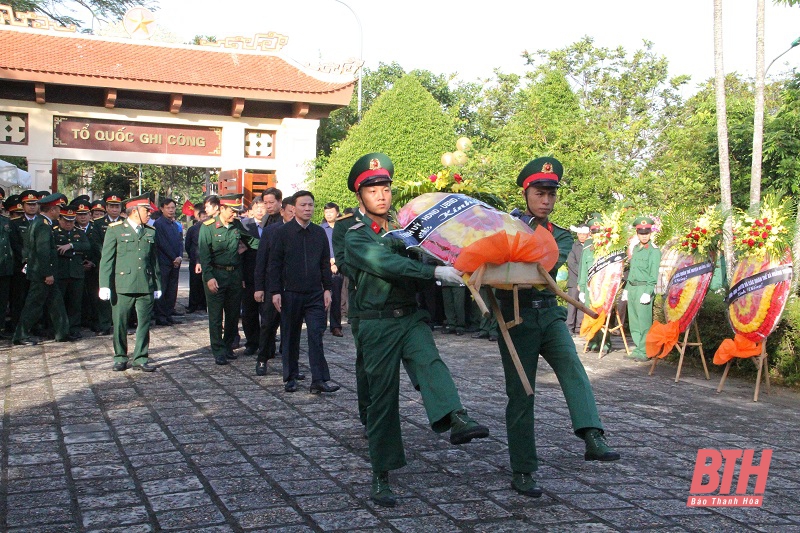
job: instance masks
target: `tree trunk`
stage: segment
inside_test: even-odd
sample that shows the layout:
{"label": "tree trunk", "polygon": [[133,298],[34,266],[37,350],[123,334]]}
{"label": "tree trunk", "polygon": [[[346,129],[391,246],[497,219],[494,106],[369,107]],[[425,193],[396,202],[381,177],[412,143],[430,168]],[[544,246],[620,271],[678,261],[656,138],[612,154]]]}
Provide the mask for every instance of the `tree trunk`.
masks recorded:
{"label": "tree trunk", "polygon": [[725,259],[728,276],[732,275],[734,262],[733,253],[733,237],[732,208],[727,121],[725,85],[725,75],[723,63],[722,14],[722,0],[714,0],[714,47],[715,69],[715,85],[719,163],[720,177],[721,202],[723,210],[726,215],[723,235]]}
{"label": "tree trunk", "polygon": [[755,90],[753,143],[751,174],[750,199],[750,208],[752,209],[760,203],[761,191],[763,140],[764,116],[764,93],[765,81],[764,58],[765,54],[764,45],[765,0],[757,0],[756,59]]}

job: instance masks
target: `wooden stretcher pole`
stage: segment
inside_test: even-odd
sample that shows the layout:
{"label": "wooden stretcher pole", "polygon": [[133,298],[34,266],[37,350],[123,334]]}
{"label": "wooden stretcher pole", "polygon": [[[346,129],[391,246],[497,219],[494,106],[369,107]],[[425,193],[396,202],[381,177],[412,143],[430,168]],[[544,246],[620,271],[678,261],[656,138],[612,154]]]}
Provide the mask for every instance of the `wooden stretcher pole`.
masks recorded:
{"label": "wooden stretcher pole", "polygon": [[491,307],[497,319],[498,326],[505,342],[524,389],[528,396],[532,396],[534,392],[519,358],[518,354],[510,336],[508,328],[497,301],[493,293],[490,291],[488,292]]}
{"label": "wooden stretcher pole", "polygon": [[546,282],[547,286],[557,295],[595,320],[600,315],[582,302],[572,297],[562,290],[540,263],[536,263],[539,273]]}

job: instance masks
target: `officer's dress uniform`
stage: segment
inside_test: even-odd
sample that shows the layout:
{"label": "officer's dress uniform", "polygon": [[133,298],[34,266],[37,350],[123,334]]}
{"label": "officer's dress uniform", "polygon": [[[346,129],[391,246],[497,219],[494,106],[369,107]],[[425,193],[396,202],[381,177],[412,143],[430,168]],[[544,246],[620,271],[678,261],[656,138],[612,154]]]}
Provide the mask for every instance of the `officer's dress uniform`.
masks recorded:
{"label": "officer's dress uniform", "polygon": [[76,226],[76,229],[83,232],[90,244],[90,248],[89,252],[84,254],[83,259],[94,264],[94,266],[84,270],[84,287],[82,309],[82,322],[84,326],[89,327],[95,332],[100,332],[99,315],[96,303],[100,301],[98,297],[99,285],[99,265],[102,253],[103,239],[104,235],[94,221],[90,221],[87,226],[83,228]]}
{"label": "officer's dress uniform", "polygon": [[131,356],[133,367],[144,365],[149,361],[149,338],[151,318],[154,302],[154,292],[161,291],[161,278],[156,255],[155,228],[144,223],[134,228],[130,219],[123,219],[108,225],[106,230],[99,273],[99,286],[111,289],[111,301],[113,328],[114,360],[115,364],[128,362],[127,326],[131,311],[135,310],[137,321],[134,350]]}
{"label": "officer's dress uniform", "polygon": [[52,229],[53,223],[49,218],[43,215],[36,215],[28,229],[25,248],[27,255],[27,278],[30,284],[26,299],[13,338],[13,342],[19,344],[29,339],[31,330],[40,320],[45,310],[47,310],[54,332],[56,341],[64,341],[68,339],[68,319],[65,311],[63,298],[57,283],[49,285],[44,280],[51,275],[55,278],[58,258]]}
{"label": "officer's dress uniform", "polygon": [[[200,230],[199,237],[198,254],[202,270],[206,300],[208,308],[209,330],[211,349],[216,361],[222,365],[227,358],[234,358],[232,346],[238,330],[242,289],[242,259],[238,251],[239,241],[245,239],[249,242],[253,239],[244,229],[239,220],[235,219],[226,227],[219,216],[206,220]],[[207,284],[210,279],[216,279],[219,288],[216,294],[210,291]]]}
{"label": "officer's dress uniform", "polygon": [[25,303],[30,284],[23,269],[27,262],[26,242],[28,229],[32,220],[23,214],[22,216],[10,221],[11,233],[10,237],[13,259],[13,269],[9,295],[9,301],[10,321],[9,328],[12,333],[15,330],[19,321],[20,316]]}
{"label": "officer's dress uniform", "polygon": [[[652,325],[653,319],[652,309],[653,303],[653,295],[655,290],[661,258],[661,252],[651,241],[644,245],[639,243],[634,247],[630,262],[630,267],[626,287],[628,298],[627,302],[629,327],[632,339],[636,347],[631,355],[635,358],[646,359],[645,340],[647,333]],[[650,298],[647,304],[640,303],[643,294],[648,294]]]}
{"label": "officer's dress uniform", "polygon": [[345,261],[348,274],[355,280],[356,290],[350,300],[351,316],[358,316],[357,337],[362,350],[369,391],[369,405],[367,409],[367,427],[371,465],[374,472],[394,470],[406,465],[401,435],[399,408],[399,367],[401,360],[407,361],[417,378],[428,419],[434,432],[443,432],[450,428],[449,413],[463,409],[454,383],[447,367],[440,357],[426,320],[430,316],[416,307],[416,293],[421,284],[433,282],[435,268],[407,257],[402,241],[383,239],[384,230],[364,215],[345,235]]}
{"label": "officer's dress uniform", "polygon": [[72,249],[68,250],[62,255],[58,255],[58,265],[56,279],[64,301],[65,308],[68,318],[70,335],[80,337],[82,305],[84,290],[84,270],[83,263],[85,254],[91,254],[91,244],[85,234],[79,229],[75,228],[69,231],[64,230],[59,225],[53,228],[54,239],[56,247],[68,244],[72,245]]}
{"label": "officer's dress uniform", "polygon": [[11,236],[13,232],[9,218],[0,214],[0,319],[2,319],[1,328],[5,323],[5,316],[9,301],[9,296],[14,264],[11,243]]}

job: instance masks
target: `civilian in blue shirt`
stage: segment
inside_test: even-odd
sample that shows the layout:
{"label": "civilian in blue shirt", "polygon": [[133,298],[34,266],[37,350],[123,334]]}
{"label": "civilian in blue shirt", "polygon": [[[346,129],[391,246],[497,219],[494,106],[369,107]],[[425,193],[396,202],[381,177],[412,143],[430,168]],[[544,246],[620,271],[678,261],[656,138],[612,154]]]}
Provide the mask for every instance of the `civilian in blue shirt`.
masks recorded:
{"label": "civilian in blue shirt", "polygon": [[160,208],[162,215],[155,221],[157,254],[161,276],[162,297],[156,301],[155,312],[156,324],[161,326],[172,325],[176,323],[172,316],[177,297],[179,274],[183,253],[183,242],[182,227],[176,220],[176,202],[171,198],[163,198],[160,202]]}

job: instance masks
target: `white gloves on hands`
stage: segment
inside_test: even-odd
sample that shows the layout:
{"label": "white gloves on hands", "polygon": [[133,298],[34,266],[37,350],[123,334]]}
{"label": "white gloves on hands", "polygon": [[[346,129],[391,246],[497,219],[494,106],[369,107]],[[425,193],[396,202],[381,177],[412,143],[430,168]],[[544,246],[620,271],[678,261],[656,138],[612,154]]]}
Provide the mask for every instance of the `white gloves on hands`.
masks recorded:
{"label": "white gloves on hands", "polygon": [[621,297],[621,301],[627,301],[628,299],[628,292],[627,290],[623,290]]}
{"label": "white gloves on hands", "polygon": [[159,290],[155,291],[154,292],[154,299],[159,300],[162,295],[162,291],[157,291]]}
{"label": "white gloves on hands", "polygon": [[581,303],[585,303],[585,295],[582,291],[580,294],[579,292],[579,300]]}
{"label": "white gloves on hands", "polygon": [[459,284],[464,284],[464,280],[461,277],[463,273],[453,267],[449,266],[436,266],[434,274],[436,279],[445,282]]}
{"label": "white gloves on hands", "polygon": [[651,300],[651,297],[649,293],[643,293],[640,299],[640,303],[644,305],[649,304]]}
{"label": "white gloves on hands", "polygon": [[99,289],[99,293],[98,295],[101,300],[106,301],[110,300],[111,296],[111,293],[110,288],[101,288]]}

